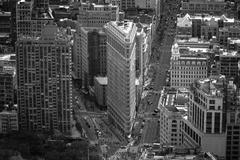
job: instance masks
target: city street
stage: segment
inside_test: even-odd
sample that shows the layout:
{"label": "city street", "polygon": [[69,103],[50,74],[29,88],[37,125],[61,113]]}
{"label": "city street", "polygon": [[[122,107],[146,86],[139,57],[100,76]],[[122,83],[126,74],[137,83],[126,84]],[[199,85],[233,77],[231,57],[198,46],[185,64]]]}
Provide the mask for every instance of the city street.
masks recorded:
{"label": "city street", "polygon": [[152,47],[154,48],[150,59],[150,63],[149,65],[153,68],[148,72],[152,72],[155,74],[148,73],[150,79],[153,79],[147,87],[152,88],[147,93],[147,95],[142,100],[139,109],[139,117],[143,117],[146,120],[141,137],[140,144],[149,143],[159,142],[159,137],[158,133],[159,127],[158,122],[159,116],[153,112],[157,109],[158,101],[160,97],[160,93],[159,93],[166,84],[166,73],[169,69],[170,65],[171,52],[171,48],[174,40],[175,30],[175,20],[179,5],[177,4],[180,2],[173,1],[175,2],[169,1],[169,3],[165,3],[164,10],[166,16],[161,19],[157,33],[153,39]]}

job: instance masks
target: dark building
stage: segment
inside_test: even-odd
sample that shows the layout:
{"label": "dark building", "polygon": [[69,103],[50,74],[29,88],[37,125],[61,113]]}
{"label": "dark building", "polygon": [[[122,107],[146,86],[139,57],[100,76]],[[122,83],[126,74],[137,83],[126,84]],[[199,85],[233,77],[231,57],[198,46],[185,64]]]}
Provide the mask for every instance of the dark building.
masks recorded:
{"label": "dark building", "polygon": [[14,100],[14,78],[15,74],[13,68],[14,67],[7,67],[1,66],[0,69],[0,107],[1,109],[4,105],[13,104]]}
{"label": "dark building", "polygon": [[231,78],[234,79],[238,76],[240,60],[240,53],[234,52],[224,52],[224,53],[220,55],[219,59],[220,69],[220,74],[227,76],[225,77],[229,79]]}
{"label": "dark building", "polygon": [[1,13],[0,11],[0,44],[5,44],[10,43],[11,26],[11,12],[6,12],[2,11]]}
{"label": "dark building", "polygon": [[88,75],[89,85],[92,86],[94,85],[94,76],[102,76],[102,77],[106,76],[106,38],[107,40],[106,35],[103,31],[102,31],[95,30],[88,32],[88,55],[89,53],[88,61],[89,61],[88,65],[89,71]]}

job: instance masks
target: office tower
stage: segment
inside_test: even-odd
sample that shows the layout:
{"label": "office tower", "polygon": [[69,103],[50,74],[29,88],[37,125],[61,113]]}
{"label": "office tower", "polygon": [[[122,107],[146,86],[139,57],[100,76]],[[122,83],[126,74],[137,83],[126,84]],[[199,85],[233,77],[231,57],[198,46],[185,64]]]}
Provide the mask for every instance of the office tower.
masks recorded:
{"label": "office tower", "polygon": [[11,27],[11,12],[6,12],[2,11],[1,13],[0,11],[0,44],[7,45],[9,45],[10,41]]}
{"label": "office tower", "polygon": [[33,1],[33,0],[28,1],[22,0],[18,2],[17,1],[16,10],[16,15],[17,39],[22,36],[39,36],[41,33],[41,31],[45,24],[46,24],[49,22],[53,22],[54,18],[53,18],[51,9],[48,6],[48,0],[37,0]]}
{"label": "office tower", "polygon": [[64,29],[59,30],[55,24],[49,24],[44,27],[41,36],[33,37],[20,37],[16,44],[17,60],[18,93],[19,119],[19,124],[20,130],[26,131],[35,131],[54,130],[56,129],[64,133],[69,133],[71,128],[72,110],[72,102],[71,98],[72,94],[71,61],[72,60],[71,53],[72,44]]}
{"label": "office tower", "polygon": [[[201,55],[201,53],[192,51],[186,49],[186,46],[182,47],[175,43],[172,47],[172,54],[170,62],[170,70],[171,74],[170,83],[171,87],[178,88],[184,87],[185,88],[189,88],[190,86],[196,79],[205,78],[208,76],[208,57]],[[200,45],[199,41],[196,45]]]}
{"label": "office tower", "polygon": [[133,22],[127,21],[113,21],[106,24],[107,44],[107,75],[108,79],[107,94],[107,104],[109,117],[125,136],[130,136],[136,112],[135,110],[136,104],[136,91],[135,84],[136,76],[135,59],[136,53],[135,45],[136,47],[135,38],[137,30],[136,26]]}
{"label": "office tower", "polygon": [[[105,24],[110,21],[117,21],[119,14],[119,7],[111,4],[100,5],[98,4],[94,4],[87,2],[85,3],[81,3],[81,5],[78,17],[78,21],[76,31],[74,35],[73,57],[73,63],[74,79],[79,80],[79,84],[81,84],[83,88],[88,88],[89,85],[93,86],[93,76],[106,76],[106,36],[103,29],[102,29]],[[88,55],[92,55],[90,59],[88,59]],[[91,65],[95,63],[96,65]],[[97,69],[97,65],[99,66]],[[90,42],[90,44],[87,43]],[[93,48],[90,47],[95,47]]]}
{"label": "office tower", "polygon": [[18,129],[18,115],[16,111],[15,110],[9,111],[5,111],[5,110],[1,112],[0,113],[0,134],[5,134],[18,131],[19,127]]}
{"label": "office tower", "polygon": [[230,81],[227,85],[227,89],[228,93],[227,95],[228,101],[227,105],[228,105],[227,109],[226,122],[226,137],[227,135],[226,142],[226,159],[228,160],[232,160],[239,159],[240,155],[240,92],[239,87],[235,87],[237,86],[232,82],[234,81]]}
{"label": "office tower", "polygon": [[106,61],[107,61],[106,44],[107,39],[106,35],[102,29],[101,28],[81,27],[81,39],[82,37],[81,46],[82,48],[81,53],[81,57],[82,63],[81,67],[82,71],[82,85],[86,88],[89,86],[93,86],[94,84],[94,76],[106,76],[107,68],[107,66]]}
{"label": "office tower", "polygon": [[240,62],[240,53],[236,52],[238,51],[235,51],[231,52],[224,52],[219,55],[219,60],[220,74],[225,75],[227,79],[231,78],[233,79],[237,77],[238,75],[239,66]]}
{"label": "office tower", "polygon": [[0,66],[0,108],[4,106],[5,105],[13,104],[14,102],[14,86],[16,78],[16,68],[15,68],[11,66]]}
{"label": "office tower", "polygon": [[80,23],[82,27],[102,27],[107,23],[110,21],[114,21],[118,20],[119,12],[119,7],[115,5],[110,4],[106,4],[102,5],[93,3],[85,2],[87,3],[81,3],[80,7],[79,8],[79,14],[77,19],[79,23]]}
{"label": "office tower", "polygon": [[217,155],[221,157],[225,157],[226,151],[226,132],[225,134],[226,126],[226,108],[227,106],[225,84],[226,84],[226,80],[224,76],[215,76],[217,77],[212,77],[198,80],[194,82],[190,89],[189,98],[188,115],[183,118],[181,126],[182,126],[182,130],[183,138],[182,136],[183,146],[193,148],[201,148],[202,151],[207,151]]}

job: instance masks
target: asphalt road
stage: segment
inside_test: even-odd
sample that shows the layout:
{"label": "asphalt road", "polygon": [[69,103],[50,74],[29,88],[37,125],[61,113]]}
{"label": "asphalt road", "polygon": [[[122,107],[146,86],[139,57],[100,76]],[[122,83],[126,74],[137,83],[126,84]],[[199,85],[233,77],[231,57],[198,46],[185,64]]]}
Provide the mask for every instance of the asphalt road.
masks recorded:
{"label": "asphalt road", "polygon": [[160,94],[151,93],[153,90],[159,93],[166,84],[166,71],[170,68],[171,48],[174,40],[175,32],[176,11],[179,6],[176,1],[166,0],[172,5],[165,3],[164,10],[166,16],[161,20],[157,32],[153,38],[153,44],[152,42],[153,52],[150,59],[150,64],[155,74],[149,74],[152,80],[150,84],[152,89],[148,92],[147,96],[142,101],[140,107],[140,117],[142,117],[146,120],[141,137],[140,143],[144,144],[145,143],[153,143],[159,141],[159,137],[158,133],[159,127],[158,123],[159,115],[151,115],[157,107]]}

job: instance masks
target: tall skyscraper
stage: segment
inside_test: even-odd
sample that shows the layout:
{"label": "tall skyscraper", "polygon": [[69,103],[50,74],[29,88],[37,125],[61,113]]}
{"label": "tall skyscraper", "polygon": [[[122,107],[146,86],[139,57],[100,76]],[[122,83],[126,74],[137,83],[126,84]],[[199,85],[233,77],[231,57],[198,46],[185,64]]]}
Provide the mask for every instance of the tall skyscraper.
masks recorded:
{"label": "tall skyscraper", "polygon": [[72,101],[71,100],[72,93],[71,62],[71,49],[72,45],[64,30],[59,30],[55,24],[48,24],[42,31],[41,36],[33,37],[20,37],[16,44],[17,58],[18,95],[19,117],[19,124],[20,130],[35,131],[52,130],[56,129],[65,133],[69,133],[71,126]]}
{"label": "tall skyscraper", "polygon": [[18,2],[16,6],[16,15],[17,39],[22,36],[39,36],[41,33],[41,31],[45,24],[46,24],[49,22],[53,22],[54,19],[53,18],[51,9],[49,8],[49,4],[48,0],[37,0],[33,1],[33,0],[28,1],[22,0]]}
{"label": "tall skyscraper", "polygon": [[85,27],[81,27],[81,39],[82,37],[81,45],[82,49],[81,52],[81,56],[82,64],[81,62],[82,78],[82,84],[86,89],[89,85],[93,87],[94,81],[94,76],[106,76],[107,69],[106,58],[106,38],[107,40],[106,35],[102,29],[100,28]]}
{"label": "tall skyscraper", "polygon": [[119,7],[115,5],[109,4],[105,4],[103,5],[86,2],[87,3],[81,3],[79,10],[78,21],[76,31],[74,35],[73,58],[73,74],[75,80],[79,80],[79,84],[82,84],[82,87],[87,88],[93,85],[94,76],[106,76],[106,36],[103,29],[104,25],[109,22],[118,20],[119,12]]}
{"label": "tall skyscraper", "polygon": [[107,75],[108,79],[107,94],[107,102],[109,117],[116,125],[125,136],[129,136],[131,132],[136,112],[135,108],[136,106],[136,89],[135,85],[136,75],[135,61],[136,51],[135,46],[136,48],[135,35],[136,37],[137,27],[133,22],[127,21],[122,22],[118,21],[114,21],[107,23],[106,27],[107,41]]}

